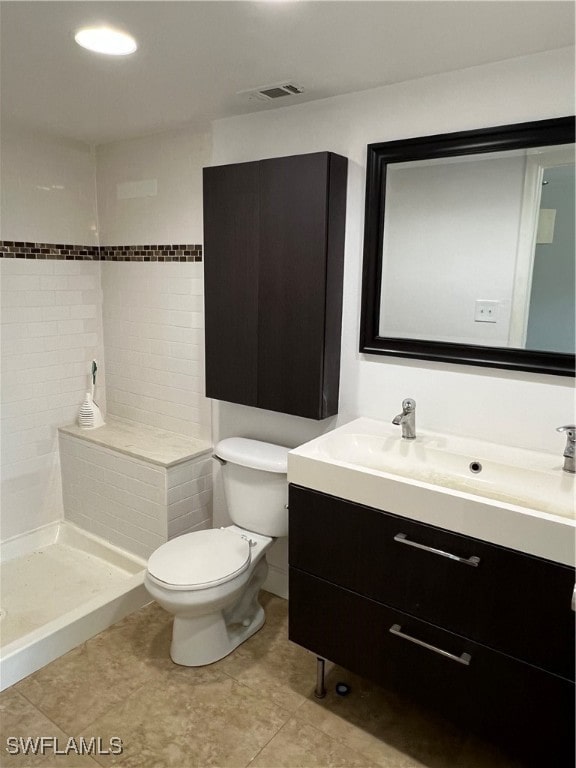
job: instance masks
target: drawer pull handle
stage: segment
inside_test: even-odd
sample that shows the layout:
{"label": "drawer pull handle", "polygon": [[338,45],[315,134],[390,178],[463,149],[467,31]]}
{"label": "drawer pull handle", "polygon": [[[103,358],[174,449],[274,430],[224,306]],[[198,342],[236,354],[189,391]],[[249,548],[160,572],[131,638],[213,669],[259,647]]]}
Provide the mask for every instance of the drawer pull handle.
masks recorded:
{"label": "drawer pull handle", "polygon": [[402,632],[400,624],[395,624],[390,628],[389,632],[396,636],[418,645],[434,652],[458,663],[469,666],[471,661],[471,655],[467,653],[463,653],[459,656],[448,652],[435,646],[429,644]]}
{"label": "drawer pull handle", "polygon": [[470,566],[477,567],[480,562],[480,558],[476,556],[472,556],[468,558],[463,558],[448,552],[411,541],[407,538],[406,534],[400,533],[394,536],[394,541],[444,557]]}

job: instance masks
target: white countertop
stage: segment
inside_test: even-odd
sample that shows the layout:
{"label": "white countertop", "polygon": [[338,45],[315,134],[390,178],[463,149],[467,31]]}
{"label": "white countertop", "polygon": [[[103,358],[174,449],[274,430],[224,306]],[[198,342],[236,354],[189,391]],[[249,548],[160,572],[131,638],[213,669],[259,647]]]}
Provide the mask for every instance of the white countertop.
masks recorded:
{"label": "white countertop", "polygon": [[[378,433],[393,434],[387,425],[370,419],[358,419],[292,450],[288,455],[288,482],[360,504],[571,566],[576,565],[576,522],[574,518],[528,507],[421,480],[355,464],[344,459],[336,460],[328,455],[324,447],[328,436]],[[433,436],[436,443],[449,442],[451,446],[455,440],[441,436]],[[516,459],[523,462],[528,460],[528,452],[516,451]],[[559,482],[574,480],[562,476],[560,455],[558,462]],[[508,453],[507,447],[493,446],[495,454]],[[480,455],[487,449],[488,444],[479,445]]]}
{"label": "white countertop", "polygon": [[105,425],[94,429],[82,429],[76,424],[60,427],[59,434],[81,439],[163,467],[168,468],[211,452],[212,448],[211,443],[199,439],[183,436],[150,426],[108,417]]}

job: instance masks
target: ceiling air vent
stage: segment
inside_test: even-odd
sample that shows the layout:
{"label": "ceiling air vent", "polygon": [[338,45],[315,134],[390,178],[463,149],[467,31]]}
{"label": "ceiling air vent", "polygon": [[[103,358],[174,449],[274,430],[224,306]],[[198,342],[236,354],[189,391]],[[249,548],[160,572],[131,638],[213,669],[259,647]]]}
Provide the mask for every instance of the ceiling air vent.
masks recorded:
{"label": "ceiling air vent", "polygon": [[257,99],[265,101],[272,101],[286,97],[295,96],[303,93],[303,88],[292,83],[282,83],[239,92],[239,95],[247,95],[249,100]]}

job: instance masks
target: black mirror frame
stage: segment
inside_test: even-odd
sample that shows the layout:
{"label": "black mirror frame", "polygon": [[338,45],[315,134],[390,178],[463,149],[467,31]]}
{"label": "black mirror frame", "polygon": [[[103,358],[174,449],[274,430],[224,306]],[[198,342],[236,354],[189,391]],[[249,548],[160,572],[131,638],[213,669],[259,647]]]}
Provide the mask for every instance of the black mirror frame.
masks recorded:
{"label": "black mirror frame", "polygon": [[378,336],[381,294],[382,256],[385,204],[386,172],[388,163],[409,161],[571,143],[575,140],[575,118],[565,117],[461,132],[371,144],[367,147],[367,170],[360,340],[360,353],[431,360],[452,363],[527,371],[565,376],[575,375],[575,355],[513,348],[493,347]]}

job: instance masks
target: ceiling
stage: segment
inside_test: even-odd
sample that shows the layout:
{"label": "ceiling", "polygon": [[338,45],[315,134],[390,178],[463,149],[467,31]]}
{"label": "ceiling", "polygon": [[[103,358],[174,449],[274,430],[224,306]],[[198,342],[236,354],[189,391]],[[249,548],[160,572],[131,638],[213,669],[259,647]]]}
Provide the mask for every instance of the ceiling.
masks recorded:
{"label": "ceiling", "polygon": [[[1,73],[0,90],[3,119],[13,124],[97,144],[188,124],[203,129],[214,119],[298,103],[567,46],[574,44],[574,3],[551,0],[468,1],[417,0],[254,2],[216,0],[75,2],[1,1]],[[140,47],[135,55],[113,60],[78,48],[72,37],[77,27],[101,21],[127,30],[137,38]],[[302,95],[273,102],[253,101],[237,92],[291,80],[306,89]]]}

